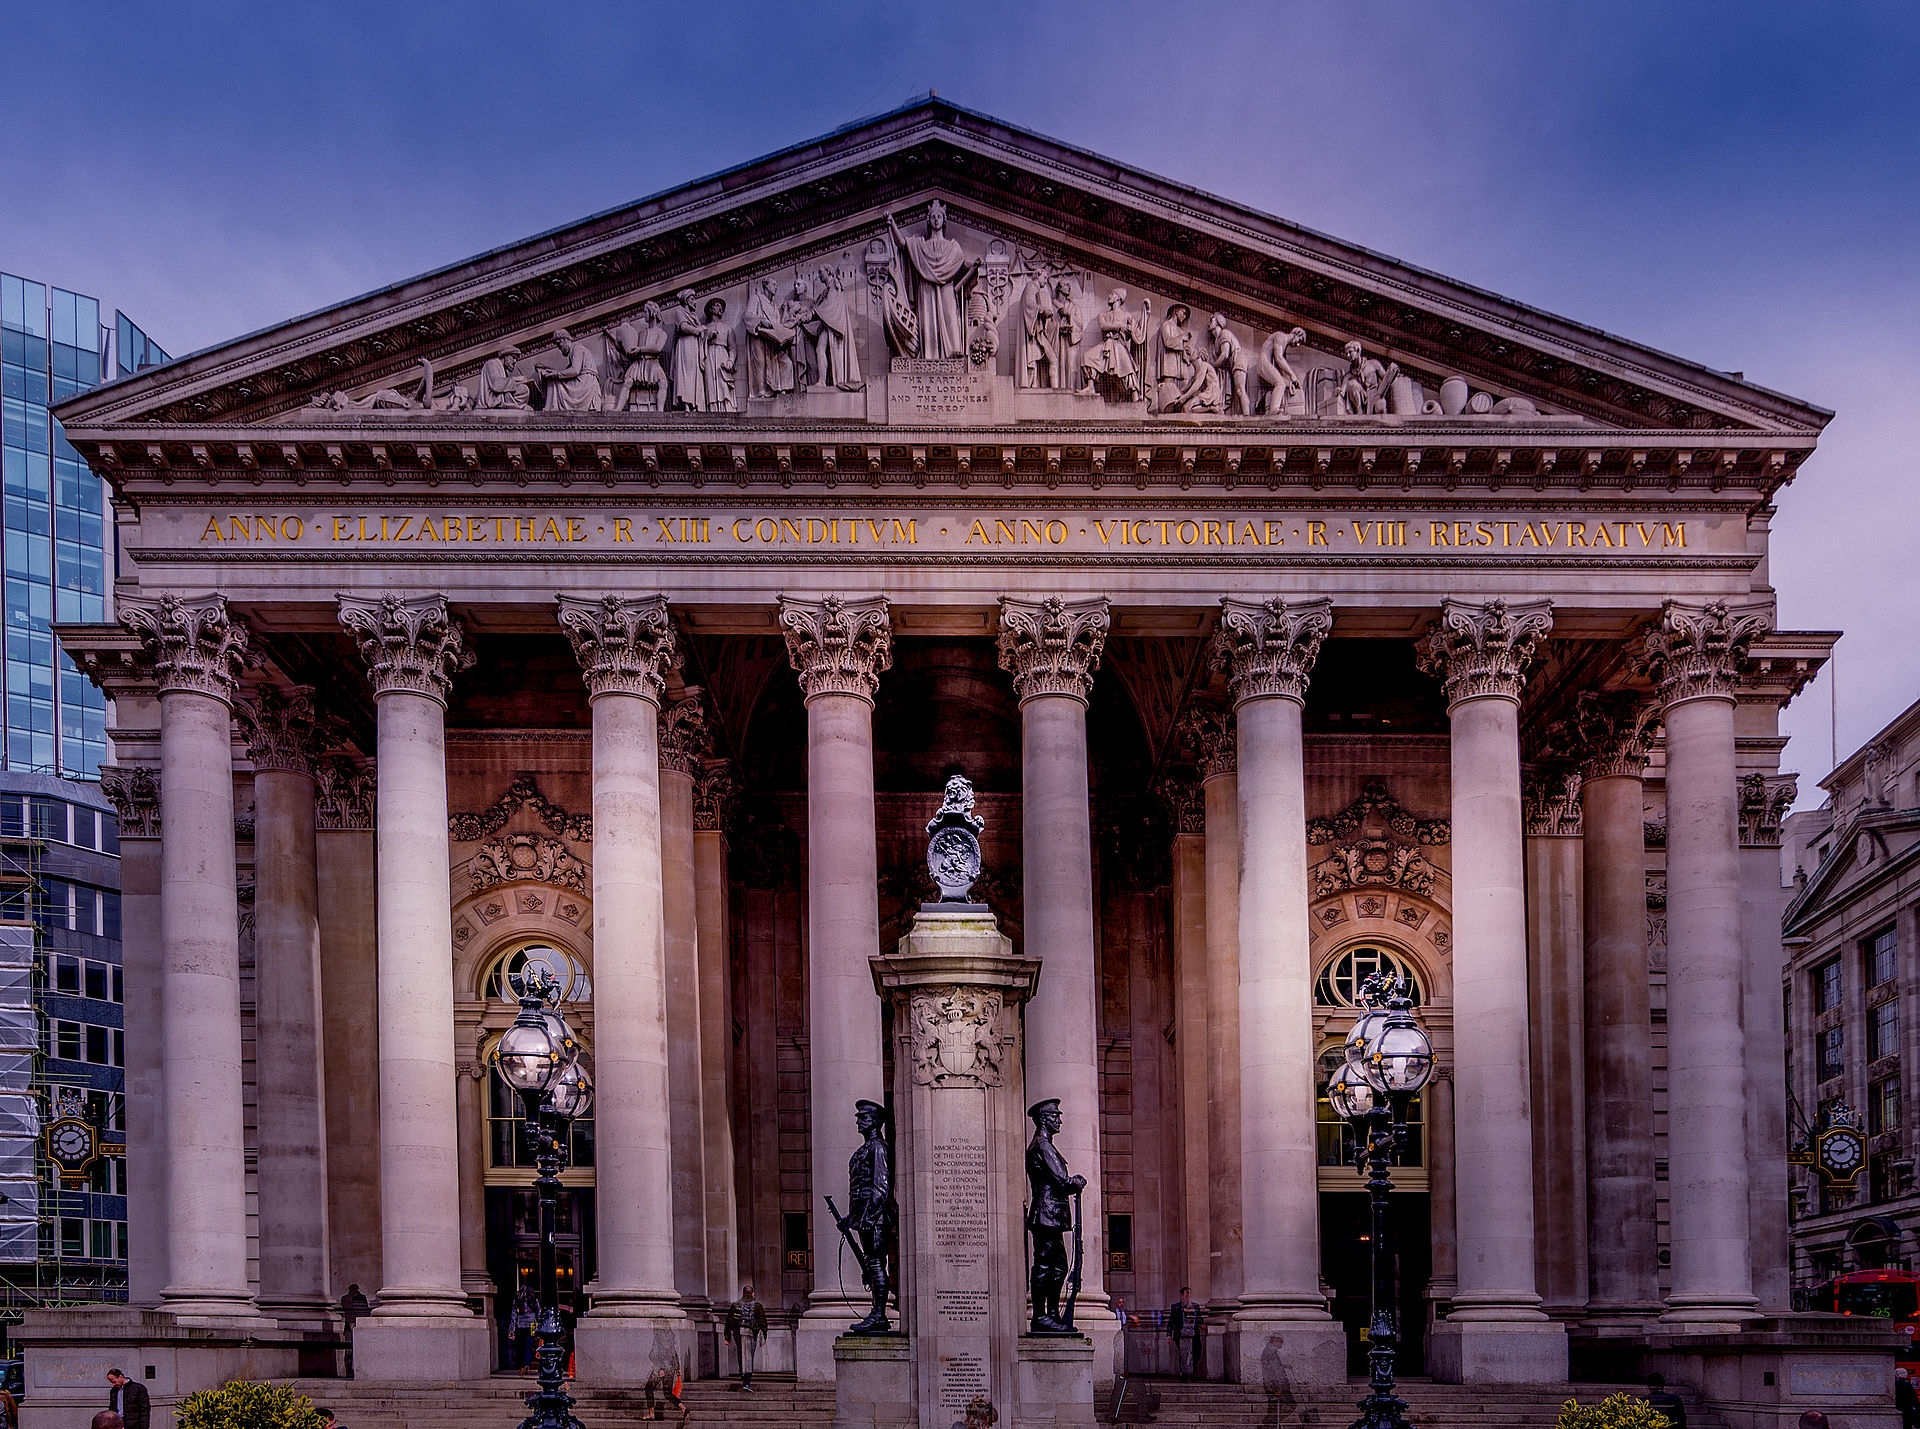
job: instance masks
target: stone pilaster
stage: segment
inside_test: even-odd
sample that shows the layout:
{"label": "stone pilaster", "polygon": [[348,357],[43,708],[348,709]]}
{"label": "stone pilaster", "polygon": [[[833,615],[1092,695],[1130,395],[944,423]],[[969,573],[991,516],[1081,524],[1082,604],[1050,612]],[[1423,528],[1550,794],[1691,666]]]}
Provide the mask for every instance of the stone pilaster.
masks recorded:
{"label": "stone pilaster", "polygon": [[1669,600],[1643,639],[1643,657],[1661,703],[1666,758],[1668,925],[1669,1165],[1672,1273],[1665,1320],[1676,1325],[1735,1325],[1758,1309],[1749,1250],[1749,1180],[1742,993],[1745,970],[1740,930],[1739,830],[1735,727],[1736,690],[1749,646],[1771,623],[1765,607],[1690,606]]}
{"label": "stone pilaster", "polygon": [[739,1288],[739,1272],[733,1119],[728,833],[736,787],[728,760],[705,758],[693,784],[695,912],[699,984],[699,1041],[702,1090],[707,1294],[717,1304],[728,1304]]}
{"label": "stone pilaster", "polygon": [[160,843],[160,929],[163,959],[161,1060],[164,1092],[169,1265],[162,1306],[188,1318],[223,1318],[255,1314],[247,1263],[237,869],[235,860],[231,706],[249,648],[249,632],[218,594],[187,600],[169,593],[154,600],[122,599],[119,621],[138,635],[153,666],[161,715],[161,810],[167,833]]}
{"label": "stone pilaster", "polygon": [[661,775],[661,846],[667,1018],[676,1034],[668,1039],[672,1161],[675,1281],[684,1305],[704,1307],[708,1301],[704,1108],[701,1041],[695,1030],[702,1027],[695,858],[695,783],[712,743],[701,690],[689,686],[681,698],[669,701],[660,713],[658,729]]}
{"label": "stone pilaster", "polygon": [[333,1297],[329,1292],[329,1233],[314,766],[324,727],[310,687],[255,686],[238,711],[254,772],[257,1149],[259,1224],[259,1299],[262,1309],[285,1320],[324,1324]]}
{"label": "stone pilaster", "polygon": [[1548,602],[1471,604],[1448,600],[1420,644],[1419,666],[1444,682],[1451,724],[1452,860],[1455,964],[1455,1174],[1459,1281],[1449,1316],[1432,1338],[1436,1374],[1459,1382],[1558,1381],[1568,1372],[1564,1330],[1546,1320],[1536,1286],[1528,979],[1528,925],[1520,779],[1519,700],[1528,665],[1553,624]]}
{"label": "stone pilaster", "polygon": [[1240,1203],[1244,1262],[1234,1349],[1243,1372],[1259,1360],[1271,1337],[1282,1332],[1287,1373],[1295,1383],[1338,1383],[1345,1378],[1345,1334],[1330,1320],[1320,1288],[1314,1049],[1311,996],[1302,710],[1308,679],[1332,622],[1332,603],[1324,597],[1306,600],[1224,601],[1211,657],[1228,681],[1237,733],[1239,852],[1239,1026],[1260,1034],[1240,1037]]}
{"label": "stone pilaster", "polygon": [[593,1309],[579,1326],[580,1372],[591,1383],[625,1382],[662,1361],[652,1329],[683,1327],[675,1265],[674,1145],[668,1021],[659,716],[667,676],[681,664],[677,638],[665,598],[581,597],[558,596],[558,620],[581,666],[592,709],[593,894],[595,947],[624,950],[622,957],[597,961],[594,987],[596,1050],[596,1160],[599,1272]]}
{"label": "stone pilaster", "polygon": [[376,705],[376,899],[382,1275],[378,1310],[356,1331],[356,1368],[361,1377],[392,1382],[484,1374],[487,1365],[488,1329],[469,1310],[462,1281],[450,903],[450,864],[444,714],[453,676],[474,660],[442,596],[402,597],[391,594],[376,598],[340,597],[339,620],[356,641],[366,663]]}
{"label": "stone pilaster", "polygon": [[[818,1193],[844,1185],[848,1159],[861,1143],[851,1115],[856,1100],[884,1101],[881,1007],[872,987],[869,960],[879,945],[877,849],[874,796],[872,702],[881,675],[892,663],[890,610],[884,597],[847,601],[831,595],[817,602],[781,597],[778,612],[790,659],[805,695],[807,727],[808,1006],[812,1182]],[[834,1377],[833,1339],[862,1313],[859,1286],[844,1289],[824,1271],[836,1262],[840,1236],[830,1217],[812,1215],[814,1283],[809,1306],[796,1332],[797,1373],[802,1380],[827,1381]]]}

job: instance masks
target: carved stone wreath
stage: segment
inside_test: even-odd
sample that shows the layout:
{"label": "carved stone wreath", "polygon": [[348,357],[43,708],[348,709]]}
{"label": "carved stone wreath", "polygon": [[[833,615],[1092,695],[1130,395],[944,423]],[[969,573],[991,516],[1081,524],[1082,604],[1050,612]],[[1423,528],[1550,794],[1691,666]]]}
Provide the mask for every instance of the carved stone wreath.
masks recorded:
{"label": "carved stone wreath", "polygon": [[590,879],[587,865],[569,852],[559,840],[533,834],[512,834],[485,842],[475,852],[469,866],[470,890],[476,892],[510,882],[537,881],[583,893],[587,893]]}
{"label": "carved stone wreath", "polygon": [[916,988],[910,1001],[909,1014],[914,1084],[938,1087],[994,1087],[1003,1084],[1002,1049],[997,1033],[1004,998],[1000,990],[956,985]]}

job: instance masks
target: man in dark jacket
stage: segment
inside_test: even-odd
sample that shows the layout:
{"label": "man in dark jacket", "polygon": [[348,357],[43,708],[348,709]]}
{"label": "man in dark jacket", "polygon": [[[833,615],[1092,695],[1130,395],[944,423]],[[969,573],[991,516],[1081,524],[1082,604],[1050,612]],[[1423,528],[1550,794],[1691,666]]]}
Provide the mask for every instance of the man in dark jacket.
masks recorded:
{"label": "man in dark jacket", "polygon": [[1645,1399],[1649,1406],[1667,1418],[1672,1429],[1686,1429],[1687,1420],[1683,1401],[1666,1388],[1664,1377],[1657,1372],[1647,1376],[1648,1393]]}
{"label": "man in dark jacket", "polygon": [[148,1392],[143,1385],[130,1380],[119,1368],[110,1368],[106,1374],[110,1387],[109,1408],[120,1415],[126,1429],[150,1429],[150,1404]]}
{"label": "man in dark jacket", "polygon": [[1191,1379],[1197,1376],[1199,1368],[1199,1345],[1202,1332],[1201,1307],[1192,1300],[1190,1288],[1183,1286],[1178,1300],[1169,1307],[1167,1319],[1180,1375],[1184,1378]]}

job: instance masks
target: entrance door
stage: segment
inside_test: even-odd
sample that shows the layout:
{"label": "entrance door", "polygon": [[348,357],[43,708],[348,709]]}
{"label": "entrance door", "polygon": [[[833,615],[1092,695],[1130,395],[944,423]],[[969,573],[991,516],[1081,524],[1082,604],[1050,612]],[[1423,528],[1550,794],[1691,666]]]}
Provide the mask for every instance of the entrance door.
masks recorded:
{"label": "entrance door", "polygon": [[[522,1288],[530,1292],[536,1305],[539,1292],[539,1208],[535,1192],[531,1188],[494,1186],[486,1189],[487,1267],[496,1287],[498,1367],[517,1370],[524,1361],[525,1342],[516,1342],[512,1329],[513,1307]],[[559,1306],[563,1323],[570,1326],[584,1307],[582,1289],[595,1275],[593,1190],[569,1187],[562,1192],[557,1208],[555,1246]]]}
{"label": "entrance door", "polygon": [[[1320,1195],[1320,1233],[1322,1277],[1332,1289],[1331,1313],[1348,1331],[1349,1373],[1365,1374],[1371,1299],[1371,1253],[1368,1197],[1362,1192],[1327,1192]],[[1424,1296],[1431,1274],[1430,1211],[1428,1196],[1423,1192],[1406,1192],[1391,1196],[1391,1239],[1398,1261],[1399,1341],[1396,1365],[1399,1374],[1423,1373]]]}

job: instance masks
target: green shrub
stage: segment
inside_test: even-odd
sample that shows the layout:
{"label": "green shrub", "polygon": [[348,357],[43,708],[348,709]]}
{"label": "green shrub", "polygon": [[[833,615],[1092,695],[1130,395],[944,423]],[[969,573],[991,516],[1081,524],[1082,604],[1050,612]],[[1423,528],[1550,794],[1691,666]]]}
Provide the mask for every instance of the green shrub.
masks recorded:
{"label": "green shrub", "polygon": [[289,1386],[233,1380],[217,1389],[198,1392],[184,1397],[176,1412],[179,1429],[319,1429],[321,1418],[310,1399]]}
{"label": "green shrub", "polygon": [[1671,1420],[1643,1401],[1623,1392],[1615,1394],[1595,1405],[1583,1407],[1571,1399],[1563,1404],[1555,1429],[1671,1429]]}

